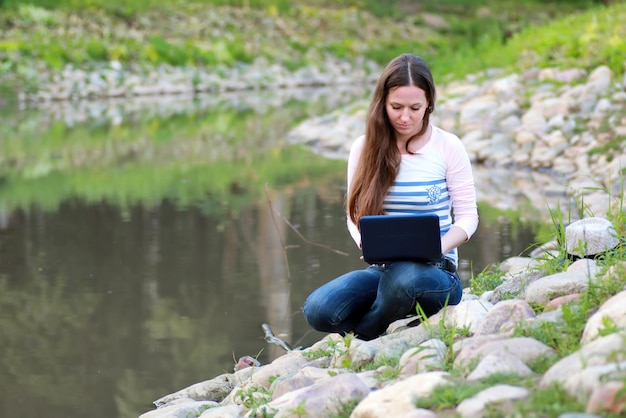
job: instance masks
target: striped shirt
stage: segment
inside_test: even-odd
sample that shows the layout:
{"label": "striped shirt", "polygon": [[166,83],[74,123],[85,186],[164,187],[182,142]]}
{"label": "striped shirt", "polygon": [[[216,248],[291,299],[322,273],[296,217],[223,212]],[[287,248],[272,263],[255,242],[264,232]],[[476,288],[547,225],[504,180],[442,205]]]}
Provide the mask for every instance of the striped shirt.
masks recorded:
{"label": "striped shirt", "polygon": [[[477,228],[478,218],[473,176],[469,157],[460,139],[455,135],[433,126],[430,140],[415,154],[403,154],[397,178],[385,197],[383,208],[385,214],[393,215],[400,214],[437,214],[440,220],[441,236],[450,230],[452,225],[463,228],[469,239]],[[349,188],[365,142],[365,136],[360,136],[352,145],[348,162],[347,184]],[[355,224],[348,217],[348,228],[356,244],[360,246],[360,234]],[[458,258],[458,249],[454,249],[446,255],[457,262]]]}

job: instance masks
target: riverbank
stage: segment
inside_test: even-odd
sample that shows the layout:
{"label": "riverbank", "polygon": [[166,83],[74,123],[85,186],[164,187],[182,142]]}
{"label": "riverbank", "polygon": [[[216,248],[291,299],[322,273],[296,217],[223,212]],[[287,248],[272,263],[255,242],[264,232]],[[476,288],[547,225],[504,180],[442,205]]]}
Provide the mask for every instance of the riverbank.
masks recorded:
{"label": "riverbank", "polygon": [[[240,359],[233,373],[226,373],[160,398],[153,403],[158,408],[142,414],[141,418],[192,416],[229,418],[242,417],[416,417],[420,418],[502,416],[588,417],[617,417],[626,412],[626,401],[623,396],[626,379],[626,310],[626,264],[623,247],[598,260],[582,259],[567,265],[566,270],[554,272],[554,257],[559,253],[558,245],[554,242],[534,252],[531,257],[515,257],[505,260],[498,266],[496,287],[485,292],[487,282],[476,281],[466,290],[460,304],[448,307],[423,322],[411,318],[393,323],[383,337],[366,342],[353,337],[332,334],[310,347],[291,351],[266,366],[249,357]],[[605,229],[594,229],[594,243],[586,240],[586,248],[611,242],[605,249],[615,245],[611,223],[600,218],[588,218]],[[584,230],[579,228],[574,232],[566,231],[568,249],[572,251],[572,243],[584,239]]]}
{"label": "riverbank", "polygon": [[[556,189],[547,181],[534,185],[508,184],[518,193],[522,193],[539,208],[560,199],[563,213],[568,213],[579,202],[583,202],[589,212],[601,217],[623,206],[626,155],[623,151],[626,139],[626,73],[616,75],[607,66],[600,66],[588,72],[580,68],[534,68],[522,73],[506,73],[494,70],[438,86],[438,99],[432,123],[459,135],[475,165],[542,172],[563,182],[566,190]],[[369,103],[365,100],[319,118],[307,120],[291,131],[289,137],[291,142],[304,144],[315,152],[331,158],[346,158],[352,141],[364,133],[366,109]],[[479,199],[495,207],[503,207],[502,200],[512,192],[496,185],[507,180],[481,178],[476,181]]]}
{"label": "riverbank", "polygon": [[[204,417],[426,417],[533,416],[562,417],[618,417],[626,413],[625,387],[626,345],[626,264],[623,246],[598,259],[568,260],[567,253],[573,251],[569,235],[560,236],[557,228],[554,238],[527,257],[511,257],[471,281],[459,305],[448,307],[422,323],[409,319],[392,324],[386,335],[368,342],[332,334],[312,346],[290,352],[264,366],[244,357],[234,372],[224,374],[155,400],[156,409],[142,414],[142,418],[169,417],[192,414]],[[581,69],[536,68],[518,75],[492,71],[440,86],[434,123],[460,135],[475,164],[511,169],[518,168],[549,173],[564,180],[568,188],[561,192],[546,184],[527,187],[513,183],[507,186],[539,205],[556,196],[557,207],[549,207],[545,214],[555,222],[569,223],[578,218],[609,217],[613,223],[607,236],[624,239],[624,141],[626,137],[626,75],[613,73],[604,65],[587,72]],[[291,132],[290,139],[330,158],[346,158],[350,143],[363,132],[366,100],[322,117],[306,121]],[[503,196],[490,185],[506,181],[506,169],[502,179],[477,179],[478,198],[499,207]],[[591,229],[577,239],[582,248],[591,248]]]}
{"label": "riverbank", "polygon": [[[457,76],[492,67],[522,68],[575,63],[588,68],[604,63],[615,71],[622,69],[624,4],[617,2],[609,7],[582,0],[556,4],[535,0],[467,3],[424,1],[419,6],[408,2],[395,2],[393,6],[381,8],[378,2],[368,1],[355,8],[351,2],[321,2],[315,5],[267,0],[257,2],[260,7],[253,7],[246,1],[239,7],[226,6],[220,1],[166,2],[155,0],[148,8],[144,2],[107,2],[96,0],[88,4],[33,0],[31,4],[0,4],[0,22],[4,29],[0,34],[0,106],[14,95],[22,102],[33,103],[51,101],[189,94],[243,89],[280,88],[285,86],[336,85],[361,81],[368,78],[393,57],[408,50],[417,52],[428,61],[437,61],[437,73]],[[576,28],[590,21],[582,34]],[[535,27],[551,22],[543,27],[536,34]]]}

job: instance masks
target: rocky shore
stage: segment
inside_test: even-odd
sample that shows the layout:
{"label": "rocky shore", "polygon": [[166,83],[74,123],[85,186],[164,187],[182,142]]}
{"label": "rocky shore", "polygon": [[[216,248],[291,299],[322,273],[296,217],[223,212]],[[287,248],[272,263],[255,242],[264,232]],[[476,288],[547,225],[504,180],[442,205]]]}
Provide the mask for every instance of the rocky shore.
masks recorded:
{"label": "rocky shore", "polygon": [[116,61],[100,64],[98,68],[86,70],[68,65],[63,70],[53,73],[46,71],[40,72],[33,83],[37,85],[37,89],[25,90],[18,92],[18,98],[21,103],[41,103],[118,98],[146,98],[181,96],[192,97],[196,95],[255,90],[270,90],[362,83],[372,82],[380,68],[372,62],[360,59],[350,64],[342,60],[329,56],[317,66],[310,66],[291,71],[283,65],[270,63],[262,57],[249,64],[242,63],[229,67],[224,65],[209,69],[163,65],[146,70],[136,66],[123,65]]}
{"label": "rocky shore", "polygon": [[[550,274],[541,273],[541,255],[556,250],[553,242],[536,251],[532,257],[516,257],[505,260],[499,267],[503,275],[503,283],[493,290],[477,295],[467,288],[461,303],[447,308],[423,322],[411,318],[393,323],[385,336],[366,342],[349,336],[329,335],[309,348],[291,351],[267,365],[259,365],[253,359],[241,361],[237,370],[191,386],[154,401],[157,409],[144,413],[141,418],[196,416],[207,417],[348,417],[352,418],[395,417],[429,418],[434,417],[534,416],[533,404],[525,401],[536,391],[565,391],[587,414],[571,405],[571,413],[538,416],[580,417],[619,416],[626,412],[626,403],[622,394],[626,379],[626,264],[623,260],[607,269],[592,259],[583,258],[571,264],[566,271]],[[520,329],[537,330],[551,333],[568,332],[576,319],[570,304],[587,300],[590,292],[616,283],[621,290],[604,302],[586,322],[581,336],[574,335],[578,349],[567,355],[528,334],[519,333]],[[480,382],[491,382],[456,404],[449,405],[437,403],[437,394],[465,385],[470,388]],[[613,240],[605,249],[615,244],[614,231],[607,219],[587,218],[598,222],[601,228],[591,228],[602,236],[598,242],[587,241],[588,248]],[[576,235],[572,240],[577,243],[583,235]],[[541,365],[550,365],[544,372]],[[537,312],[537,306],[546,307]]]}
{"label": "rocky shore", "polygon": [[[512,194],[524,194],[538,206],[545,207],[544,203],[556,196],[565,204],[569,200],[584,201],[595,215],[606,215],[610,203],[619,204],[616,198],[622,195],[626,164],[626,155],[623,151],[626,140],[626,74],[613,74],[608,67],[601,66],[588,73],[580,69],[536,68],[521,74],[504,74],[497,70],[470,76],[464,80],[438,84],[438,99],[432,123],[459,135],[465,145],[477,169],[477,191],[480,199],[495,207],[502,207],[500,200]],[[346,158],[352,141],[364,132],[368,102],[364,101],[322,117],[306,121],[290,132],[290,140],[295,143],[303,143],[316,152],[332,158]],[[514,172],[520,170],[546,174],[535,178],[537,184],[516,184]],[[504,178],[486,177],[479,171],[482,166],[503,168]]]}
{"label": "rocky shore", "polygon": [[[624,388],[626,381],[626,263],[621,249],[603,258],[583,258],[597,253],[597,236],[589,231],[599,232],[601,250],[614,248],[616,232],[604,216],[623,210],[626,124],[626,76],[615,76],[605,66],[588,73],[578,69],[536,69],[523,74],[501,74],[495,71],[439,86],[435,124],[459,134],[477,166],[502,167],[503,178],[477,178],[478,197],[500,207],[498,200],[504,198],[495,187],[509,187],[508,196],[521,192],[538,204],[555,195],[567,205],[583,202],[587,213],[593,213],[601,228],[589,227],[580,235],[566,235],[567,252],[571,255],[578,248],[588,249],[561,270],[553,263],[563,254],[556,239],[535,250],[530,257],[511,257],[498,265],[497,284],[493,290],[465,288],[463,300],[422,322],[410,318],[392,324],[384,336],[368,342],[332,334],[308,348],[291,351],[269,364],[259,365],[253,359],[243,360],[235,370],[155,400],[156,409],[144,413],[141,418],[194,416],[211,417],[403,417],[407,418],[508,416],[613,417],[626,415]],[[321,118],[309,120],[293,130],[289,138],[331,158],[345,158],[351,141],[363,132],[366,101]],[[515,168],[547,173],[548,178],[562,178],[565,190],[554,189],[549,181],[527,189],[505,178]],[[472,392],[465,396],[452,395],[462,387]],[[542,391],[553,395],[541,400]],[[561,404],[555,400],[567,398],[569,403]]]}

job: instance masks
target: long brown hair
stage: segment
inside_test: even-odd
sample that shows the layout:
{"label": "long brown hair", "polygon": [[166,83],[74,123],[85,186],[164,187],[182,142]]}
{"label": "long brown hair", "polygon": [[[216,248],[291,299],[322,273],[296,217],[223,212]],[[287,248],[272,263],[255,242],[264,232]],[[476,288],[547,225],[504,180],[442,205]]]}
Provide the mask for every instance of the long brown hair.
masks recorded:
{"label": "long brown hair", "polygon": [[428,128],[430,115],[434,110],[436,95],[436,90],[430,69],[423,59],[411,54],[403,54],[392,60],[383,71],[374,90],[370,104],[366,121],[365,142],[348,194],[347,205],[348,216],[357,225],[360,218],[366,215],[383,214],[383,205],[386,194],[397,176],[401,159],[401,154],[397,147],[395,132],[389,120],[386,109],[386,102],[390,90],[397,87],[414,85],[423,90],[427,99],[428,107],[425,113],[421,130],[412,138],[407,141],[407,145],[414,138],[424,134]]}

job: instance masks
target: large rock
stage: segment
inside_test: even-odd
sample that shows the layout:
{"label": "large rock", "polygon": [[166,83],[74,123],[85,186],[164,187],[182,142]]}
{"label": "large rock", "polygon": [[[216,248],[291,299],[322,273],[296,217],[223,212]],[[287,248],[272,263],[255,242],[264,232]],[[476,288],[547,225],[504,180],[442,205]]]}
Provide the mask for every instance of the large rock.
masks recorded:
{"label": "large rock", "polygon": [[611,223],[607,219],[596,217],[591,217],[579,220],[569,225],[565,228],[566,240],[566,247],[568,254],[578,257],[591,257],[605,252],[618,246],[620,242],[615,229]]}

